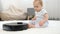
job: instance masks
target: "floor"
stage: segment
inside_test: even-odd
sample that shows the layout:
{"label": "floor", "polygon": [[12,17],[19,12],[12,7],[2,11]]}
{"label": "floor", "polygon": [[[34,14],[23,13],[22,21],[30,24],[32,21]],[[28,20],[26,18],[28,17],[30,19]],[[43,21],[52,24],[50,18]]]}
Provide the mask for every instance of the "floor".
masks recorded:
{"label": "floor", "polygon": [[[0,27],[0,33],[3,34],[13,34],[11,33],[15,34],[19,33],[17,34],[60,34],[60,21],[49,20],[49,24],[48,27],[44,28],[33,28],[21,31],[6,31],[2,30],[2,24],[5,23],[12,22],[16,22],[14,21],[7,21],[9,22],[6,21],[2,22],[1,20],[0,24],[1,22]],[[24,21],[26,23],[30,21]],[[23,21],[22,20],[22,22],[23,22]]]}

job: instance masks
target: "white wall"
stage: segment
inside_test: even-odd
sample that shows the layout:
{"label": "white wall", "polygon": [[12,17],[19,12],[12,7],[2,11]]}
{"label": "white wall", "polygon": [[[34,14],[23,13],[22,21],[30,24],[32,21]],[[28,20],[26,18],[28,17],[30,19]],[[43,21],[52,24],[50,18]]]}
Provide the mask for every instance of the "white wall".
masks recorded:
{"label": "white wall", "polygon": [[2,8],[1,0],[0,1],[0,10],[1,12]]}
{"label": "white wall", "polygon": [[28,10],[26,9],[30,7],[30,8],[33,7],[33,3],[32,5],[33,0],[1,0],[2,4],[3,8],[2,6],[3,10],[8,9],[9,5],[13,5],[20,9],[24,11]]}
{"label": "white wall", "polygon": [[50,17],[53,17],[58,18],[56,17],[60,18],[59,14],[60,12],[60,6],[59,2],[60,4],[60,0],[47,0],[45,5],[47,6],[45,7],[48,12],[48,15],[49,13]]}

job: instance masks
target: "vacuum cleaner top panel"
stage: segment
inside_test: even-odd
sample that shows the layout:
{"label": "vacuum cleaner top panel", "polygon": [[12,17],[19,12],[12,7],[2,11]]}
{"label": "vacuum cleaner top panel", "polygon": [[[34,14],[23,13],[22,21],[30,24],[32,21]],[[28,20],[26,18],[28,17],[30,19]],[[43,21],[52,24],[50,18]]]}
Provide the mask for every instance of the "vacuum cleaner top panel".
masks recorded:
{"label": "vacuum cleaner top panel", "polygon": [[15,23],[7,23],[3,25],[12,25],[10,26],[14,25],[12,26],[23,25],[28,25],[26,23],[19,22]]}

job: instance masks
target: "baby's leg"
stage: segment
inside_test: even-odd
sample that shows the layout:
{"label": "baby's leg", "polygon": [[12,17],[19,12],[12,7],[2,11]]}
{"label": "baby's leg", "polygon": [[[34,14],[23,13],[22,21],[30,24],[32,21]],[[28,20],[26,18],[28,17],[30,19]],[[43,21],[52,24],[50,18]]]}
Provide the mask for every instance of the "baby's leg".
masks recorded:
{"label": "baby's leg", "polygon": [[34,21],[31,20],[28,25],[28,28],[35,28],[35,26]]}
{"label": "baby's leg", "polygon": [[28,28],[35,28],[35,25],[31,24],[28,24]]}
{"label": "baby's leg", "polygon": [[39,23],[35,24],[35,28],[43,28],[48,26],[48,22],[47,22],[42,25],[44,26],[40,26]]}

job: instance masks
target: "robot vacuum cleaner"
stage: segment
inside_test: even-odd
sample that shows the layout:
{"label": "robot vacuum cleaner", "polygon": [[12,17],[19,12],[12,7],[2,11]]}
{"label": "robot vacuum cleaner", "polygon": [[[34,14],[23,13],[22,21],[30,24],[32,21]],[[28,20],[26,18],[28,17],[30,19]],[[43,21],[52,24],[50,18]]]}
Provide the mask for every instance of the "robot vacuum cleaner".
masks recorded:
{"label": "robot vacuum cleaner", "polygon": [[28,29],[28,24],[26,23],[18,22],[16,23],[11,23],[3,24],[3,30],[8,31],[19,31]]}

